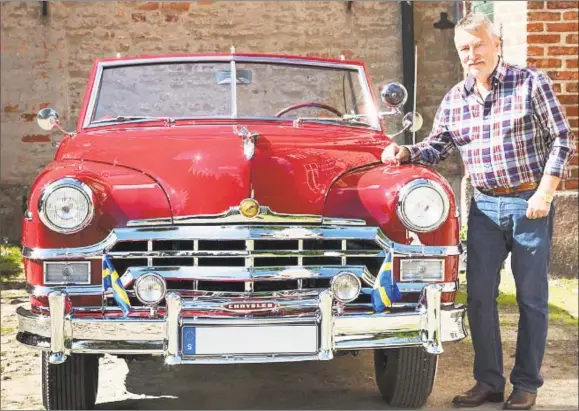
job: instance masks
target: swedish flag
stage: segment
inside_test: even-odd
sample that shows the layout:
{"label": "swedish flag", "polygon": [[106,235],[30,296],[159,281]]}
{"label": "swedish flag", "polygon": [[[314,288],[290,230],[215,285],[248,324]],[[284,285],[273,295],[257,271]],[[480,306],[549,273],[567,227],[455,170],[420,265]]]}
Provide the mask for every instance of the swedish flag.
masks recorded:
{"label": "swedish flag", "polygon": [[130,312],[131,306],[130,301],[118,274],[113,265],[110,256],[104,254],[102,262],[103,291],[107,291],[111,287],[113,294],[113,296],[125,316]]}
{"label": "swedish flag", "polygon": [[376,312],[383,312],[395,302],[401,298],[401,294],[393,277],[392,262],[392,252],[388,252],[380,269],[373,288],[371,296],[372,305]]}

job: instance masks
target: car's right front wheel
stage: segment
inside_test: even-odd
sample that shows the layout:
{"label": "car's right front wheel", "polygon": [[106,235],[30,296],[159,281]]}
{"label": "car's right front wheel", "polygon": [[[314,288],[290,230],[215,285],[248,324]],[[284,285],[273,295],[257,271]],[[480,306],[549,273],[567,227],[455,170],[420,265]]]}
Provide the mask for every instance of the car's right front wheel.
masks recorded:
{"label": "car's right front wheel", "polygon": [[438,356],[427,354],[422,347],[406,347],[393,349],[380,349],[374,350],[374,362],[376,383],[385,402],[394,407],[405,408],[420,408],[425,404],[433,388],[438,360]]}
{"label": "car's right front wheel", "polygon": [[95,355],[89,355],[77,354],[69,356],[63,364],[50,364],[48,360],[49,356],[49,352],[42,352],[42,397],[44,407],[48,410],[62,410],[66,409],[77,410],[85,410],[94,408],[96,400],[98,385],[99,356]]}

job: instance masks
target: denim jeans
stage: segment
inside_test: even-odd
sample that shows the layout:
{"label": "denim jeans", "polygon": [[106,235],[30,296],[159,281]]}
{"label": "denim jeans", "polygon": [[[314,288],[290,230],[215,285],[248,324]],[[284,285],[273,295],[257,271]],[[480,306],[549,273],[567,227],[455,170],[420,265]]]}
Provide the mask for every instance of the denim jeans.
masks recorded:
{"label": "denim jeans", "polygon": [[519,317],[515,364],[510,377],[511,382],[515,388],[534,393],[543,383],[540,371],[545,349],[548,323],[548,280],[547,276],[550,258],[553,226],[554,203],[548,216],[540,219],[529,219],[525,216],[529,198],[534,194],[534,190],[515,194],[496,196],[484,194],[475,189],[468,220],[467,247],[467,294],[468,316],[475,355],[474,366],[474,379],[487,384],[497,391],[504,391],[505,383],[499,320],[496,300],[499,292],[500,271],[509,251],[511,255],[511,267],[515,280]]}

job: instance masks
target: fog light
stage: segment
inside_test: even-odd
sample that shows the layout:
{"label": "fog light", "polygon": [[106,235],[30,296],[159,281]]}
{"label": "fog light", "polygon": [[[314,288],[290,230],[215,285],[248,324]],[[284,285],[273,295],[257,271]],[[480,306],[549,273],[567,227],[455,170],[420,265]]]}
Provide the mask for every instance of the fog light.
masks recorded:
{"label": "fog light", "polygon": [[44,284],[90,284],[90,262],[44,262]]}
{"label": "fog light", "polygon": [[134,289],[136,296],[143,304],[150,305],[156,305],[165,297],[166,289],[166,282],[159,274],[153,273],[147,273],[140,276],[135,283]]}
{"label": "fog light", "polygon": [[400,259],[400,281],[444,281],[444,260],[440,259]]}
{"label": "fog light", "polygon": [[361,288],[361,284],[359,278],[353,273],[344,271],[339,273],[333,277],[331,284],[331,289],[335,297],[339,300],[343,302],[348,302],[352,301],[357,298],[360,292]]}

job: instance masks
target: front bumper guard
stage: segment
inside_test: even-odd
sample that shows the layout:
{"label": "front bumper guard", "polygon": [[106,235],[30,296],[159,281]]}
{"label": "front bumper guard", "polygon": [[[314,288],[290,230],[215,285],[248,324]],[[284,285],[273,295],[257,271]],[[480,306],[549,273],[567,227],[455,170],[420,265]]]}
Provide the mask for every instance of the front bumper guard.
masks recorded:
{"label": "front bumper guard", "polygon": [[[74,353],[142,355],[163,355],[167,365],[202,363],[208,364],[278,362],[333,359],[334,351],[368,349],[378,349],[409,346],[422,346],[428,353],[436,355],[443,353],[442,343],[461,340],[467,335],[464,325],[465,308],[461,305],[441,306],[441,286],[434,284],[423,287],[420,303],[414,311],[361,314],[336,314],[333,309],[333,296],[329,290],[322,291],[315,302],[317,306],[316,314],[293,317],[237,317],[217,318],[189,317],[182,315],[186,310],[195,308],[195,301],[184,299],[177,293],[170,293],[166,296],[167,310],[163,318],[116,318],[75,316],[74,310],[66,314],[67,294],[62,291],[52,291],[48,297],[51,316],[35,314],[21,306],[17,310],[19,325],[18,341],[31,347],[50,351],[49,362],[56,364],[64,362],[67,356]],[[256,327],[270,325],[295,325],[316,324],[319,332],[317,353],[307,354],[228,354],[183,356],[180,344],[180,331],[183,326],[201,326],[208,327],[233,326]]]}

